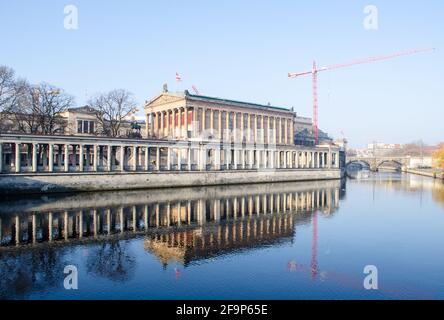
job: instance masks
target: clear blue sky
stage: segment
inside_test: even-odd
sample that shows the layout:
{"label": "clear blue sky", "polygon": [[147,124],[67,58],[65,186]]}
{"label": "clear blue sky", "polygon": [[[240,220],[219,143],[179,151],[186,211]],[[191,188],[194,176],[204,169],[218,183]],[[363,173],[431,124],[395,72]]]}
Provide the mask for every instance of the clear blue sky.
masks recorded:
{"label": "clear blue sky", "polygon": [[[353,146],[360,146],[374,140],[403,143],[422,138],[427,144],[444,140],[444,1],[275,1],[22,1],[0,0],[0,63],[14,68],[18,74],[33,82],[45,81],[61,87],[75,96],[78,104],[84,104],[88,95],[117,88],[123,88],[133,92],[140,104],[159,93],[164,82],[168,82],[170,90],[190,88],[194,83],[202,94],[283,106],[293,106],[301,116],[312,116],[311,78],[287,79],[287,71],[308,71],[314,58],[320,66],[350,61],[357,58],[400,51],[412,48],[435,47],[435,52],[415,55],[323,73],[319,77],[319,126],[338,138],[342,130]],[[67,30],[63,28],[64,5],[75,4],[79,11],[79,30]],[[364,30],[364,7],[369,4],[376,5],[379,10],[379,29],[375,31]],[[179,87],[175,82],[175,71],[181,72],[183,83]]]}

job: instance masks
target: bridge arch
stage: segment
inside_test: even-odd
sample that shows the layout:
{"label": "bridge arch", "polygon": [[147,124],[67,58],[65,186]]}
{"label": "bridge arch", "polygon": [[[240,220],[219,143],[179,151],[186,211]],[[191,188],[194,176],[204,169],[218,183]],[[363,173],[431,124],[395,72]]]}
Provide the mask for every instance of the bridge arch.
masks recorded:
{"label": "bridge arch", "polygon": [[352,164],[364,164],[369,168],[371,168],[371,165],[368,161],[360,159],[355,159],[351,160],[346,163],[346,167],[347,167]]}
{"label": "bridge arch", "polygon": [[396,170],[397,168],[400,172],[404,165],[403,163],[395,159],[385,159],[383,160],[378,162],[376,166],[377,171],[383,164],[395,164]]}

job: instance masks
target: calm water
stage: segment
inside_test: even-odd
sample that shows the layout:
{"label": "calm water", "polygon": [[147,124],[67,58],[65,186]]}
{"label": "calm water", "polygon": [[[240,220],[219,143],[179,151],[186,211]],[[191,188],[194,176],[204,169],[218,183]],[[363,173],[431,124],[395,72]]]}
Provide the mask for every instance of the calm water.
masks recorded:
{"label": "calm water", "polygon": [[[444,183],[423,177],[397,174],[380,173],[361,180],[333,181],[121,192],[50,196],[22,200],[4,199],[0,201],[1,235],[0,260],[0,298],[15,299],[118,299],[175,299],[218,298],[311,299],[374,298],[392,299],[405,298],[444,299]],[[367,264],[378,267],[379,289],[370,291],[363,288],[364,268]],[[69,264],[78,268],[78,290],[64,290],[64,268]]]}

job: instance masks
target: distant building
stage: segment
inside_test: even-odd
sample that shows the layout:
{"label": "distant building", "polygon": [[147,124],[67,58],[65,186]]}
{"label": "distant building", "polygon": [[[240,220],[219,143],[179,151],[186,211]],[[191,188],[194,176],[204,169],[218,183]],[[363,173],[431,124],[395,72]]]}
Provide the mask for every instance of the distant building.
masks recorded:
{"label": "distant building", "polygon": [[[295,145],[314,146],[315,144],[315,138],[313,130],[312,118],[296,116],[295,119],[295,133],[294,131],[295,139]],[[327,133],[319,129],[318,130],[318,144],[328,143],[332,143],[333,139],[329,137]]]}
{"label": "distant building", "polygon": [[[83,107],[71,108],[61,114],[62,117],[66,119],[67,123],[65,134],[72,135],[101,135],[101,128],[96,116],[97,111],[93,108],[88,106],[81,106]],[[135,125],[140,128],[142,138],[147,133],[145,132],[146,124],[144,118],[138,118],[134,115],[122,121],[118,136],[121,137],[128,137],[132,135]]]}
{"label": "distant building", "polygon": [[408,168],[413,169],[415,169],[420,168],[418,169],[427,168],[432,168],[433,163],[432,158],[431,156],[426,156],[424,157],[410,157],[409,162]]}

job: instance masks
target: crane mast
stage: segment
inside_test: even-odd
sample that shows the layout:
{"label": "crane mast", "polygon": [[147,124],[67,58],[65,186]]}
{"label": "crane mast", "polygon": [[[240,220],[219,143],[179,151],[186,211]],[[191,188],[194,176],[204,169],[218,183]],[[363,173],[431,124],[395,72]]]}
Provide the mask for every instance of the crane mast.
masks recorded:
{"label": "crane mast", "polygon": [[403,56],[433,51],[436,50],[433,48],[428,48],[424,49],[415,49],[407,51],[400,52],[388,55],[377,56],[356,60],[346,63],[338,64],[320,68],[318,69],[315,61],[313,61],[313,66],[311,71],[307,71],[299,73],[288,73],[288,78],[294,78],[311,74],[312,76],[313,105],[313,131],[315,140],[315,144],[319,144],[318,129],[318,93],[317,80],[318,72],[334,70],[335,69],[353,66],[355,65],[387,60]]}

